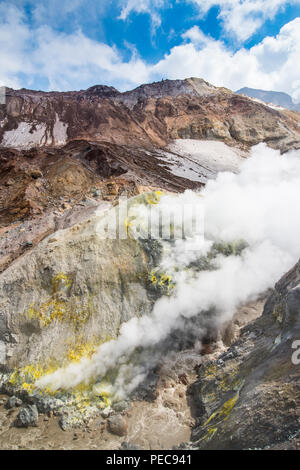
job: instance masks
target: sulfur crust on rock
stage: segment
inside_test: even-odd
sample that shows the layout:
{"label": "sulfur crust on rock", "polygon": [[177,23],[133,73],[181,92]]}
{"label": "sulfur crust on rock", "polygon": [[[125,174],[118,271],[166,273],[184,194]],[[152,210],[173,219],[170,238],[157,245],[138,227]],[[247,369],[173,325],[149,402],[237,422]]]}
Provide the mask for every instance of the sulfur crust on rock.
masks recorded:
{"label": "sulfur crust on rock", "polygon": [[[63,365],[65,366],[71,363],[78,363],[83,357],[91,358],[99,346],[106,341],[98,342],[95,340],[88,343],[83,343],[78,340],[74,346],[70,348],[65,359],[61,364],[53,364],[46,366],[38,364],[31,364],[15,370],[9,375],[8,383],[13,387],[15,391],[25,391],[30,395],[37,393],[41,395],[50,396],[59,396],[65,391],[54,392],[50,388],[36,389],[36,381],[46,375],[51,374]],[[99,387],[96,392],[93,380],[90,384],[83,383],[68,391],[69,400],[79,411],[84,412],[86,408],[94,405],[101,409],[109,407],[112,402],[112,394],[107,389]],[[107,337],[106,342],[112,338]]]}
{"label": "sulfur crust on rock", "polygon": [[88,321],[91,315],[91,306],[88,304],[85,310],[78,311],[72,304],[68,302],[67,297],[60,295],[71,288],[72,284],[72,280],[65,273],[59,273],[52,278],[51,296],[47,301],[40,303],[37,307],[33,304],[31,304],[26,314],[27,320],[38,319],[42,327],[48,327],[54,322],[65,322],[73,326],[75,330],[77,330]]}

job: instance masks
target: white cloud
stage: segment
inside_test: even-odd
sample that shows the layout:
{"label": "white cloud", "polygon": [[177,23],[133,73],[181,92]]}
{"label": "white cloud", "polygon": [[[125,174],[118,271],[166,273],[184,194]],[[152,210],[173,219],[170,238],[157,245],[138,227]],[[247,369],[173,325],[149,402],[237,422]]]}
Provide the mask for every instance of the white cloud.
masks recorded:
{"label": "white cloud", "polygon": [[[195,5],[198,9],[201,15],[205,15],[213,7],[219,7],[219,13],[218,17],[221,21],[225,33],[236,37],[239,41],[244,41],[251,37],[264,23],[268,19],[273,19],[277,13],[288,5],[295,5],[300,4],[300,0],[204,0],[177,0],[177,3],[190,3]],[[132,12],[139,13],[147,13],[151,15],[153,21],[156,25],[160,25],[161,21],[161,14],[159,10],[171,5],[173,3],[166,0],[121,0],[122,9],[120,19],[126,20]]]}
{"label": "white cloud", "polygon": [[131,46],[131,58],[126,62],[116,48],[89,38],[79,29],[71,34],[54,31],[50,26],[30,27],[20,11],[10,5],[0,4],[0,84],[17,88],[21,86],[32,86],[36,83],[49,83],[49,89],[65,90],[85,88],[98,83],[113,85],[122,90],[130,89],[143,83],[164,78],[174,79],[195,76],[201,77],[217,86],[225,86],[234,90],[244,86],[281,91],[291,94],[296,101],[300,101],[300,17],[287,23],[275,37],[267,37],[260,43],[249,49],[241,48],[234,52],[222,42],[204,35],[196,25],[183,34],[181,44],[171,49],[162,60],[154,64],[148,64],[142,60]]}
{"label": "white cloud", "polygon": [[40,27],[37,32],[37,47],[33,55],[33,59],[38,68],[40,73],[49,79],[51,89],[71,89],[75,81],[77,83],[95,80],[98,83],[102,81],[109,82],[113,82],[118,81],[121,77],[122,81],[131,85],[142,82],[148,78],[147,69],[146,65],[134,54],[129,62],[123,62],[121,57],[116,49],[107,45],[88,38],[79,30],[76,33],[69,35],[62,33],[58,34],[48,27]]}
{"label": "white cloud", "polygon": [[33,10],[33,15],[35,20],[39,23],[43,23],[47,19],[52,19],[57,18],[57,12],[60,11],[60,16],[65,17],[69,14],[73,13],[82,5],[82,0],[63,0],[65,1],[57,0],[53,0],[45,2],[44,0],[38,2],[30,0],[32,4]]}
{"label": "white cloud", "polygon": [[152,24],[154,28],[159,27],[161,23],[161,18],[159,10],[164,7],[168,4],[167,0],[121,0],[120,3],[122,9],[120,14],[119,19],[126,20],[130,15],[133,12],[140,14],[141,13],[146,13],[151,16]]}
{"label": "white cloud", "polygon": [[253,35],[263,24],[268,19],[273,19],[279,11],[288,5],[299,4],[300,0],[204,0],[187,0],[190,2],[196,4],[202,14],[206,14],[214,5],[220,8],[219,17],[222,21],[225,32],[236,36],[239,40],[244,41]]}
{"label": "white cloud", "polygon": [[14,88],[19,88],[25,85],[30,87],[36,77],[49,82],[49,89],[64,90],[76,89],[96,83],[103,83],[114,84],[123,89],[131,88],[137,84],[148,80],[148,67],[137,55],[133,48],[130,61],[124,61],[116,49],[105,44],[91,39],[84,35],[80,29],[72,34],[60,33],[47,26],[41,26],[35,29],[29,26],[20,10],[7,4],[0,4],[0,11],[0,86],[10,86]]}
{"label": "white cloud", "polygon": [[62,26],[69,18],[78,25],[84,19],[92,19],[96,21],[103,15],[113,2],[117,2],[119,0],[49,0],[12,0],[15,6],[21,9],[25,9],[25,8],[31,12],[31,18],[35,25],[45,25]]}
{"label": "white cloud", "polygon": [[174,48],[159,62],[152,69],[152,74],[157,77],[164,76],[172,79],[193,76],[201,77],[218,86],[225,86],[234,90],[244,86],[273,90],[284,91],[292,95],[294,99],[300,101],[300,64],[299,60],[300,54],[300,18],[296,18],[282,28],[276,37],[266,37],[262,42],[248,50],[243,47],[234,53],[225,46],[223,42],[215,40],[204,35],[196,26],[185,33],[183,37],[187,42]]}
{"label": "white cloud", "polygon": [[0,65],[0,86],[2,85],[16,87],[20,86],[20,81],[18,77],[18,73],[30,73],[32,70],[31,64],[26,59],[27,54],[30,46],[30,33],[27,26],[23,22],[24,18],[20,10],[11,5],[4,3],[6,4],[0,4]]}

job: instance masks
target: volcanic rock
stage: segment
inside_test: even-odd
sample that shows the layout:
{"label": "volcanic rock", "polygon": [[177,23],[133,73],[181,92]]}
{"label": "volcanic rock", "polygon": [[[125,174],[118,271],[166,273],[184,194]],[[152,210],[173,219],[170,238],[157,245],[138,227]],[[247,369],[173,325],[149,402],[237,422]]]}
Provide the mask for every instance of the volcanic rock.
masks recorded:
{"label": "volcanic rock", "polygon": [[184,138],[203,139],[221,139],[234,145],[242,144],[249,146],[265,141],[275,148],[286,150],[292,147],[299,138],[298,117],[294,115],[279,111],[223,88],[217,88],[199,78],[190,78],[185,80],[167,80],[141,86],[129,92],[119,93],[114,89],[98,85],[79,92],[38,92],[24,89],[18,90],[6,89],[6,105],[0,105],[0,136],[1,144],[6,147],[27,148],[38,146],[61,146],[74,139],[83,139],[95,142],[108,141],[123,145],[148,146],[164,146],[172,139]]}
{"label": "volcanic rock", "polygon": [[36,406],[34,405],[28,405],[20,410],[19,414],[17,416],[15,424],[18,427],[23,427],[36,426],[38,421],[38,411]]}
{"label": "volcanic rock", "polygon": [[108,430],[113,434],[115,434],[119,436],[125,436],[127,433],[128,427],[126,421],[122,415],[118,414],[119,415],[114,415],[109,418],[108,419]]}
{"label": "volcanic rock", "polygon": [[300,337],[300,294],[300,262],[277,283],[273,292],[266,302],[262,316],[243,328],[240,338],[232,345],[226,353],[221,355],[218,360],[200,368],[198,379],[191,387],[190,391],[193,397],[197,423],[192,433],[192,447],[202,449],[265,449],[296,448],[299,441],[299,377],[298,366],[292,362],[293,342]]}
{"label": "volcanic rock", "polygon": [[6,404],[6,408],[9,409],[11,409],[15,407],[20,407],[22,404],[23,403],[22,400],[15,396],[13,396],[9,398]]}

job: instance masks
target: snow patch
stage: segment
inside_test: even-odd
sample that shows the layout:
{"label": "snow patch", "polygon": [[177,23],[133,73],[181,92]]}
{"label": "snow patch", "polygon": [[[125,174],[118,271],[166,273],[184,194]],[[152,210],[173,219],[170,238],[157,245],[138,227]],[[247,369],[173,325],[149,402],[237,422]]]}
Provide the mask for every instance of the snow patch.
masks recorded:
{"label": "snow patch", "polygon": [[168,150],[161,153],[159,158],[168,165],[169,170],[173,175],[186,178],[192,181],[204,183],[209,179],[216,177],[217,173],[225,171],[238,172],[241,162],[247,157],[247,153],[238,149],[230,147],[223,142],[204,140],[178,139],[167,147]]}
{"label": "snow patch", "polygon": [[53,134],[46,123],[20,122],[17,129],[10,130],[5,132],[2,140],[1,145],[5,147],[11,147],[23,149],[26,149],[37,146],[60,145],[64,145],[67,141],[67,124],[60,121],[58,115],[56,115],[56,120],[53,127]]}
{"label": "snow patch", "polygon": [[17,129],[10,130],[5,132],[3,138],[2,142],[2,146],[8,147],[23,148],[29,148],[38,145],[42,145],[42,141],[45,135],[46,129],[46,124],[36,124],[33,131],[33,127],[32,123],[24,122],[20,122]]}
{"label": "snow patch", "polygon": [[53,131],[53,135],[54,139],[56,145],[64,145],[67,141],[67,132],[68,126],[65,122],[60,121],[58,116],[56,113],[56,121],[54,125]]}

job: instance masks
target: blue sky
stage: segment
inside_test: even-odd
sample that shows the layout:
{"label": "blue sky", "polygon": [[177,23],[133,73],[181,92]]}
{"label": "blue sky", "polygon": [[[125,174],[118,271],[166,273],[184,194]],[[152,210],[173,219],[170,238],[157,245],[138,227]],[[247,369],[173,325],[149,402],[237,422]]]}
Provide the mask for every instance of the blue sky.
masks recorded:
{"label": "blue sky", "polygon": [[39,0],[13,0],[9,2],[0,0],[0,85],[49,90],[83,89],[98,83],[115,86],[121,90],[131,89],[142,83],[168,78],[172,79],[199,76],[216,85],[235,89],[246,86],[290,92],[295,101],[300,101],[300,70],[297,59],[300,55],[300,0],[204,0]]}

